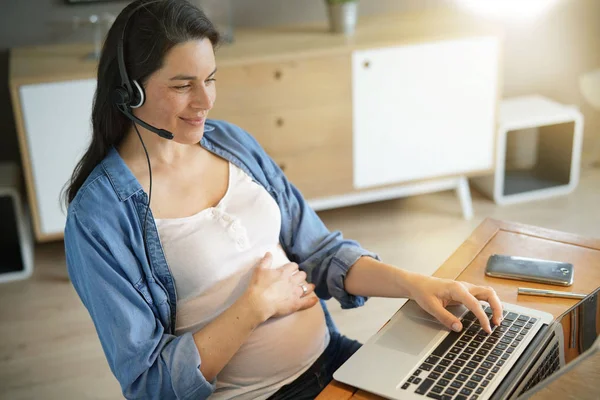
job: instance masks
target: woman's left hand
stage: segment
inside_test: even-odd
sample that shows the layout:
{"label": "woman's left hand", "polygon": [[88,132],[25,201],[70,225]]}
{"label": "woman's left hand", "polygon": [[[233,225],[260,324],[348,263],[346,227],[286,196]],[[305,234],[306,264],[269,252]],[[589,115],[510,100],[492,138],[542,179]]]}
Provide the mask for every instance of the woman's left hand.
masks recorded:
{"label": "woman's left hand", "polygon": [[462,325],[459,319],[447,310],[445,308],[447,305],[461,303],[474,313],[479,320],[483,329],[489,333],[491,333],[490,321],[481,306],[478,300],[482,300],[488,302],[493,312],[493,323],[498,326],[502,320],[502,306],[498,297],[493,288],[486,286],[477,286],[469,283],[426,276],[421,276],[420,279],[413,280],[411,289],[410,297],[416,301],[422,308],[436,318],[448,328],[455,331],[462,331]]}

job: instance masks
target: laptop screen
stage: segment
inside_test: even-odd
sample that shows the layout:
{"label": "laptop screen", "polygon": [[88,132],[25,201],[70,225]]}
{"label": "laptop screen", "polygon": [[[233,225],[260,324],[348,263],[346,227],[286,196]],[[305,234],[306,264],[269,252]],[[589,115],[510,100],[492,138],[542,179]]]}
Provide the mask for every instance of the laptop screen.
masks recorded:
{"label": "laptop screen", "polygon": [[558,321],[562,326],[564,337],[564,345],[565,363],[567,364],[572,361],[592,346],[600,332],[600,305],[599,301],[600,291],[600,287],[588,296],[562,315]]}

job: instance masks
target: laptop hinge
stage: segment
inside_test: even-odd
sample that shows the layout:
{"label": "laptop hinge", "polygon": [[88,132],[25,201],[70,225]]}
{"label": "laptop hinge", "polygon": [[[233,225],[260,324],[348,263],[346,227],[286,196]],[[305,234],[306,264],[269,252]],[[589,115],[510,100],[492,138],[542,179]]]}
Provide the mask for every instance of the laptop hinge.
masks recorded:
{"label": "laptop hinge", "polygon": [[530,367],[535,364],[538,358],[543,352],[545,346],[552,336],[548,332],[548,325],[544,324],[536,334],[526,349],[521,355],[518,360],[513,366],[510,371],[503,379],[501,383],[490,398],[490,400],[508,399],[512,397],[513,393],[512,393],[518,386],[523,378],[527,374]]}

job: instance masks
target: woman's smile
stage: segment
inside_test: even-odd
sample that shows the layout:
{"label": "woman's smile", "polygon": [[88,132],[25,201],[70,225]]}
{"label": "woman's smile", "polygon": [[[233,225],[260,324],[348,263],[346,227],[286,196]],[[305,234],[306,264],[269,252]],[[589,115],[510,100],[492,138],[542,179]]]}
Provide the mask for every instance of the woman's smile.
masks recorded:
{"label": "woman's smile", "polygon": [[193,126],[201,126],[205,121],[205,117],[196,117],[188,118],[180,117],[180,119],[189,124]]}

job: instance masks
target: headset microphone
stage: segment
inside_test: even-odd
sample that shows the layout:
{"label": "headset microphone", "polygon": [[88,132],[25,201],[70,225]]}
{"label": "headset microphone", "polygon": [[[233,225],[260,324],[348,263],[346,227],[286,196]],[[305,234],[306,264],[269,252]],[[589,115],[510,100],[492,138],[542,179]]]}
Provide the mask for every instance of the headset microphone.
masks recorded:
{"label": "headset microphone", "polygon": [[119,110],[127,117],[133,122],[138,124],[148,130],[155,133],[161,137],[170,140],[174,138],[174,135],[170,132],[166,130],[157,128],[149,124],[138,118],[126,109],[128,108],[122,106],[118,106]]}

